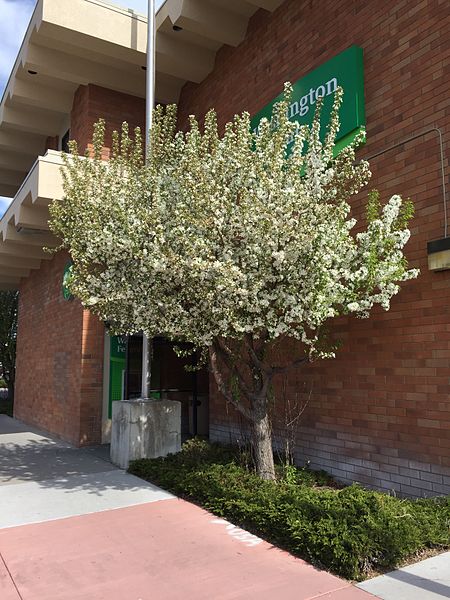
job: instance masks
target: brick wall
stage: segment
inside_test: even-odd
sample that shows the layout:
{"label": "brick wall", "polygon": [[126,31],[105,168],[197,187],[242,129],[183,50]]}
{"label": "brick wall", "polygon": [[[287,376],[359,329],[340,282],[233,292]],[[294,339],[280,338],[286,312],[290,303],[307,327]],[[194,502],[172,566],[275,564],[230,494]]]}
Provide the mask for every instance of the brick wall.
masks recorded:
{"label": "brick wall", "polygon": [[58,136],[48,136],[46,140],[45,147],[45,151],[50,150],[58,150],[58,146],[59,138]]}
{"label": "brick wall", "polygon": [[[51,261],[43,261],[40,269],[34,272],[21,283],[20,294],[15,412],[18,418],[51,432],[77,445],[101,443],[103,375],[103,352],[104,328],[97,318],[83,309],[77,300],[65,301],[62,296],[61,287],[63,271],[68,259],[67,253],[59,253]],[[106,120],[105,159],[109,156],[112,130],[121,128],[122,121],[128,121],[131,130],[143,124],[145,117],[145,100],[93,85],[79,86],[75,94],[71,117],[71,139],[76,139],[81,153],[91,146],[94,123],[101,117]],[[47,148],[56,147],[57,138],[48,138]]]}
{"label": "brick wall", "polygon": [[[70,138],[77,141],[80,153],[83,154],[86,148],[92,148],[93,125],[101,118],[105,119],[106,123],[105,145],[107,149],[111,148],[111,135],[114,130],[120,131],[124,120],[128,123],[131,133],[138,126],[143,132],[145,128],[145,99],[118,92],[90,84],[85,86],[80,86],[75,94],[71,117]],[[109,156],[108,150],[106,150],[105,159]]]}
{"label": "brick wall", "polygon": [[[345,342],[336,359],[297,370],[282,384],[278,381],[277,394],[291,401],[309,402],[296,435],[296,453],[299,464],[310,463],[313,468],[323,468],[345,481],[359,481],[367,485],[407,495],[450,493],[450,315],[449,310],[450,272],[430,273],[427,267],[426,242],[443,236],[442,193],[437,135],[432,133],[372,160],[373,178],[369,188],[379,187],[385,200],[394,192],[411,197],[417,207],[407,252],[413,266],[421,267],[420,279],[405,284],[388,313],[375,309],[370,320],[342,319],[335,325],[334,334]],[[237,48],[225,47],[218,52],[214,72],[200,85],[186,84],[180,99],[180,125],[185,126],[188,114],[202,115],[211,107],[215,107],[222,125],[238,111],[257,112],[280,92],[284,81],[294,81],[354,43],[364,49],[365,88],[368,141],[360,156],[368,156],[416,133],[438,125],[444,134],[447,177],[448,182],[450,126],[450,37],[448,33],[448,1],[442,0],[364,2],[360,0],[287,0],[273,15],[261,10],[251,20],[246,40]],[[243,435],[240,419],[232,409],[228,411],[211,383],[211,438],[231,441]],[[352,206],[356,217],[361,216],[366,196],[359,195]],[[277,431],[282,428],[280,413]]]}
{"label": "brick wall", "polygon": [[[61,255],[51,261],[45,261],[39,271],[33,271],[31,275],[21,283],[19,298],[19,314],[17,348],[15,416],[29,423],[36,425],[68,439],[75,440],[78,436],[79,423],[77,405],[78,401],[79,375],[76,358],[79,351],[79,342],[74,334],[82,317],[80,307],[74,303],[63,302],[57,275],[61,274],[68,257]],[[48,347],[52,345],[52,353],[48,352]],[[53,285],[48,285],[48,280],[52,280]]]}
{"label": "brick wall", "polygon": [[104,325],[98,318],[88,311],[84,309],[83,316],[81,338],[81,376],[80,399],[80,443],[84,444],[91,443],[100,443],[101,439],[103,388],[104,337]]}
{"label": "brick wall", "polygon": [[61,287],[64,268],[68,260],[67,253],[60,253],[48,261],[43,261],[40,269],[32,272],[30,276],[22,281],[20,288],[17,351],[16,391],[14,410],[17,418],[50,432],[77,445],[100,442],[102,390],[101,385],[103,357],[103,326],[75,300],[64,300]]}
{"label": "brick wall", "polygon": [[[144,128],[145,120],[145,99],[136,97],[91,84],[84,86],[80,86],[75,94],[71,115],[70,138],[77,141],[80,153],[84,153],[86,148],[92,149],[93,125],[102,117],[106,122],[104,158],[108,159],[112,141],[112,134],[114,130],[120,131],[123,121],[127,122],[132,133],[136,127]],[[95,316],[84,310],[82,323],[81,342],[81,372],[80,421],[82,430],[80,436],[80,443],[89,443],[95,440],[99,441],[102,418],[103,360],[104,327]]]}

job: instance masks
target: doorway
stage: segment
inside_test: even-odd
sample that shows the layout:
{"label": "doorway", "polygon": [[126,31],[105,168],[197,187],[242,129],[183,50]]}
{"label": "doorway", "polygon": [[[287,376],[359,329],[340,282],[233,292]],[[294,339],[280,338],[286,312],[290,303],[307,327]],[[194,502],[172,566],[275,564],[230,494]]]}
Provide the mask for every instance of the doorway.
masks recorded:
{"label": "doorway", "polygon": [[[151,397],[156,398],[175,400],[181,402],[181,434],[185,438],[197,435],[208,436],[209,432],[209,405],[208,401],[209,389],[209,380],[207,368],[203,368],[199,371],[187,371],[185,367],[192,364],[192,357],[179,357],[176,353],[172,342],[162,337],[155,337],[153,341],[153,350],[151,366]],[[128,338],[126,357],[126,364],[124,386],[124,397],[130,399],[139,398],[141,394],[142,360],[142,335],[135,335]]]}

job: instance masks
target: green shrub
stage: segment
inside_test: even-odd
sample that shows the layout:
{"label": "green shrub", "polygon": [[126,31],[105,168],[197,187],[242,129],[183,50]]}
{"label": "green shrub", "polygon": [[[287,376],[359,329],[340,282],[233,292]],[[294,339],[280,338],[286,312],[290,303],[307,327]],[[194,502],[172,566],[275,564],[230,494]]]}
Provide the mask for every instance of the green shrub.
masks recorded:
{"label": "green shrub", "polygon": [[393,568],[400,562],[426,548],[450,547],[450,498],[411,500],[401,499],[353,485],[343,488],[336,486],[328,475],[301,469],[278,467],[280,478],[277,482],[263,481],[247,468],[248,458],[232,449],[209,444],[205,441],[191,440],[184,445],[181,453],[158,459],[134,461],[130,466],[131,473],[196,502],[207,509],[311,562],[346,578],[360,580],[370,571]]}

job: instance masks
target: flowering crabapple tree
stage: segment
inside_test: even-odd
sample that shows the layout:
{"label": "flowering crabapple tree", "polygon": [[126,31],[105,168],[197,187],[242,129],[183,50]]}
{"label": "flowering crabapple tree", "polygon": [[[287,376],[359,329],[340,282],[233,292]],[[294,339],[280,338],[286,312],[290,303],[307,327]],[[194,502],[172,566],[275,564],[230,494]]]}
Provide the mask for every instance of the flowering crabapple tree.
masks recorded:
{"label": "flowering crabapple tree", "polygon": [[[69,288],[94,314],[111,323],[114,333],[127,334],[143,331],[149,338],[160,334],[175,342],[190,343],[207,360],[223,399],[243,414],[249,426],[257,472],[264,479],[275,479],[272,445],[271,416],[276,405],[272,383],[274,376],[303,362],[333,356],[335,349],[326,336],[327,324],[336,317],[351,314],[366,318],[375,304],[389,310],[391,297],[399,291],[399,283],[417,276],[417,271],[409,269],[402,251],[410,235],[407,225],[413,209],[396,194],[381,208],[376,194],[369,198],[366,229],[354,235],[349,200],[370,180],[368,162],[355,162],[355,151],[361,136],[335,156],[334,150],[343,91],[338,90],[325,136],[320,133],[320,105],[311,127],[298,127],[287,118],[292,88],[287,83],[284,99],[275,106],[271,121],[262,120],[257,131],[252,130],[249,113],[237,114],[220,135],[214,110],[207,113],[203,130],[192,116],[187,133],[176,131],[176,107],[156,107],[148,162],[144,162],[140,130],[130,135],[126,124],[114,135],[110,161],[101,160],[105,128],[103,121],[96,124],[91,160],[79,156],[74,142],[63,169],[65,197],[51,206],[51,228],[72,256],[73,269]],[[282,364],[276,361],[276,346],[288,338],[298,340],[299,354]]]}

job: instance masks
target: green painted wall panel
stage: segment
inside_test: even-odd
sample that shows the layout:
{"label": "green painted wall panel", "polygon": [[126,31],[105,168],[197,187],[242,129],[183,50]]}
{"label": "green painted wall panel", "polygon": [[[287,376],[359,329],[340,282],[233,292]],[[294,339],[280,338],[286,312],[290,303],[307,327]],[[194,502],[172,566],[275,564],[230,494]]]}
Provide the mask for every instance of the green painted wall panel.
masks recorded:
{"label": "green painted wall panel", "polygon": [[[324,63],[293,84],[293,95],[289,110],[290,119],[300,125],[310,125],[314,116],[317,95],[324,97],[323,106],[321,117],[322,135],[325,135],[327,125],[329,121],[334,98],[334,92],[338,86],[343,88],[344,94],[343,103],[340,110],[340,116],[341,126],[337,136],[337,141],[341,140],[340,149],[347,143],[352,140],[358,131],[365,126],[364,91],[363,60],[363,52],[361,48],[356,46],[351,46],[343,52]],[[251,118],[252,127],[256,128],[262,118],[271,119],[274,104],[283,98],[283,92]]]}
{"label": "green painted wall panel", "polygon": [[108,417],[111,418],[112,414],[112,402],[114,401],[123,399],[123,380],[126,367],[126,350],[127,340],[126,336],[110,336],[110,368],[109,391],[109,396]]}

